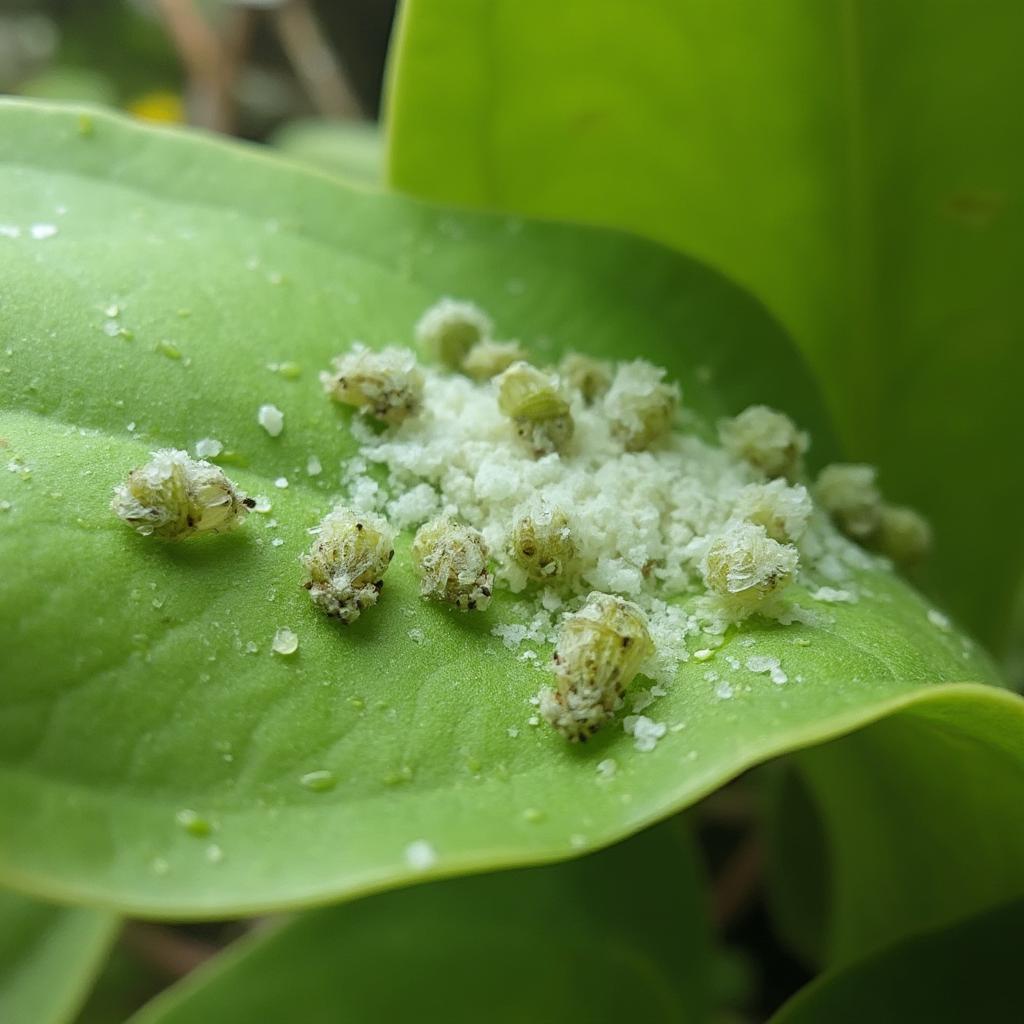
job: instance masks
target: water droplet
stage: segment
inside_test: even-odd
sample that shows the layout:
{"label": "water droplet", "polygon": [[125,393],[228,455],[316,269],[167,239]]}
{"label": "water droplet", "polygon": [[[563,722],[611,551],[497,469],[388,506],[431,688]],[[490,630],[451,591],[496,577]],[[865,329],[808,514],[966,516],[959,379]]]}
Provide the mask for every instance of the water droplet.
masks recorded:
{"label": "water droplet", "polygon": [[292,630],[283,626],[275,632],[272,643],[272,651],[278,655],[287,656],[294,654],[297,650],[299,646],[299,639],[296,633]]}
{"label": "water droplet", "polygon": [[210,822],[196,811],[187,808],[176,811],[175,818],[178,825],[192,836],[204,837],[210,834],[211,830]]}
{"label": "water droplet", "polygon": [[416,840],[408,845],[405,851],[405,858],[408,865],[415,870],[427,870],[437,862],[437,855],[432,845],[425,840]]}
{"label": "water droplet", "polygon": [[336,776],[329,770],[323,769],[308,772],[301,776],[299,780],[300,784],[307,789],[314,792],[323,792],[328,791],[334,788],[337,782]]}

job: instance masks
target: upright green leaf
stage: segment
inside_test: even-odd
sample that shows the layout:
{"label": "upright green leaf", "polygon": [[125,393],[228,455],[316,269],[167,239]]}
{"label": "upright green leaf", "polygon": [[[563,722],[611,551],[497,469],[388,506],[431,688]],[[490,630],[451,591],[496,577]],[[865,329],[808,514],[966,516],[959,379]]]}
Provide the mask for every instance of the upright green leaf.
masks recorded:
{"label": "upright green leaf", "polygon": [[90,909],[60,907],[41,903],[12,892],[0,890],[0,1019],[6,1024],[63,1024],[73,1019],[114,938],[118,922],[114,915]]}
{"label": "upright green leaf", "polygon": [[500,1022],[583,1020],[598,1023],[631,1020],[699,1023],[710,1020],[710,940],[696,859],[679,822],[674,822],[609,850],[568,864],[431,884],[305,914],[277,929],[242,942],[157,999],[133,1018],[133,1024],[180,1024],[197,1021],[317,1024],[343,1020],[361,1021]]}
{"label": "upright green leaf", "polygon": [[[325,401],[315,372],[355,337],[375,344],[408,337],[418,313],[443,293],[477,300],[544,359],[574,347],[604,355],[644,353],[680,377],[691,410],[711,418],[760,398],[786,408],[828,445],[827,432],[804,370],[762,309],[717,275],[655,245],[615,234],[446,212],[396,197],[361,193],[250,148],[143,127],[91,112],[0,106],[0,225],[0,284],[7,334],[0,358],[0,433],[12,471],[0,473],[0,829],[0,876],[11,885],[163,916],[208,916],[322,902],[420,879],[557,859],[610,843],[686,806],[754,762],[843,733],[903,707],[952,703],[1024,737],[1022,702],[991,686],[960,685],[998,681],[988,659],[889,572],[865,569],[858,604],[837,604],[818,626],[753,624],[731,636],[713,663],[688,661],[654,711],[671,728],[654,751],[640,753],[620,727],[609,727],[583,750],[530,723],[530,699],[546,677],[513,656],[489,630],[509,612],[501,595],[485,616],[472,620],[419,602],[403,535],[381,604],[347,631],[320,616],[300,587],[297,557],[339,488],[338,466],[356,447],[346,418]],[[110,488],[154,446],[189,446],[202,437],[218,438],[232,454],[231,472],[249,493],[272,495],[274,525],[256,515],[233,535],[162,546],[130,533],[109,511]],[[727,699],[705,675],[722,658],[775,656],[789,675],[785,686],[739,668]],[[285,410],[285,433],[271,439],[256,421],[264,401]],[[300,650],[288,659],[270,654],[271,637],[285,625],[300,635]],[[310,772],[331,772],[334,788],[302,785]],[[298,364],[297,380],[267,368],[283,360]],[[327,468],[319,477],[304,474],[311,453]],[[610,781],[595,766],[611,757],[618,767]]]}
{"label": "upright green leaf", "polygon": [[904,1024],[911,1021],[926,1021],[930,1024],[961,1024],[965,1021],[983,1021],[987,1024],[1016,1024],[1024,1014],[1024,1002],[1019,979],[1019,948],[1024,929],[1024,902],[1017,901],[928,933],[917,935],[842,969],[825,974],[796,995],[771,1020],[771,1024],[862,1024],[865,1020],[880,1024]]}
{"label": "upright green leaf", "polygon": [[595,4],[587,0],[407,0],[392,64],[390,177],[396,187],[430,199],[627,228],[697,254],[752,287],[790,327],[818,370],[851,456],[880,464],[887,493],[925,509],[937,527],[937,551],[929,583],[989,642],[1004,639],[1009,599],[1024,556],[1024,535],[1017,529],[1024,479],[1014,467],[1023,435],[1017,410],[1024,371],[1024,297],[1018,281],[1024,257],[1024,144],[1018,125],[1024,74],[1018,43],[1024,32],[1024,6],[1014,1],[882,0],[650,0],[629,4]]}

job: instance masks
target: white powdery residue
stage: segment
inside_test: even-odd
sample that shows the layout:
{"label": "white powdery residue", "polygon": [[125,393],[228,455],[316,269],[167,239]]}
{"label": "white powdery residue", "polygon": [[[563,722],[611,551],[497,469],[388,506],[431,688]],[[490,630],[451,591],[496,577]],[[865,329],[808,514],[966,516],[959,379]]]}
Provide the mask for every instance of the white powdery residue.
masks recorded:
{"label": "white powdery residue", "polygon": [[211,438],[203,438],[196,442],[195,447],[195,453],[197,458],[204,459],[215,457],[219,455],[223,450],[223,444],[218,440]]}
{"label": "white powdery residue", "polygon": [[716,696],[721,700],[731,699],[734,694],[733,688],[731,684],[728,680],[721,680],[716,687],[715,692]]}
{"label": "white powdery residue", "polygon": [[823,586],[810,593],[810,597],[815,600],[827,603],[856,603],[857,599],[856,595],[849,590],[845,589],[841,589],[825,586]]}
{"label": "white powdery residue", "polygon": [[728,666],[734,670],[740,670],[741,664],[739,659],[732,655],[726,655],[724,660],[725,660]]}
{"label": "white powdery residue", "polygon": [[512,726],[507,728],[506,732],[509,738],[517,739],[520,733],[518,727]]}
{"label": "white powdery residue", "polygon": [[749,657],[746,662],[746,668],[756,674],[768,674],[772,682],[780,685],[788,682],[788,675],[782,670],[779,659],[770,656],[759,655]]}
{"label": "white powdery residue", "polygon": [[268,497],[264,495],[258,495],[253,498],[255,503],[253,507],[254,511],[262,514],[266,514],[270,512],[272,508],[272,503]]}
{"label": "white powdery residue", "polygon": [[257,423],[272,437],[279,437],[284,428],[284,413],[276,406],[272,404],[264,404],[259,407],[257,415]]}
{"label": "white powdery residue", "polygon": [[408,631],[407,636],[414,642],[418,644],[425,642],[425,634],[422,629],[414,627]]}
{"label": "white powdery residue", "polygon": [[420,871],[427,870],[436,864],[437,855],[433,846],[427,840],[415,840],[405,848],[405,861],[412,869]]}
{"label": "white powdery residue", "polygon": [[534,662],[537,660],[538,656],[536,652],[532,650],[525,650],[519,655],[518,660],[525,662]]}
{"label": "white powdery residue", "polygon": [[596,770],[600,781],[604,782],[612,780],[616,775],[618,768],[617,762],[614,759],[608,758],[597,763]]}
{"label": "white powdery residue", "polygon": [[634,748],[641,752],[648,752],[653,750],[658,742],[666,733],[667,727],[665,723],[655,722],[644,715],[632,715],[624,717],[623,726],[625,732],[634,737]]}
{"label": "white powdery residue", "polygon": [[38,240],[44,240],[55,236],[58,232],[58,228],[56,225],[47,223],[37,223],[30,226],[30,233],[32,238]]}
{"label": "white powdery residue", "polygon": [[317,476],[321,474],[323,469],[321,461],[315,454],[311,454],[307,459],[306,470],[308,476]]}
{"label": "white powdery residue", "polygon": [[528,627],[522,624],[514,623],[509,624],[501,624],[494,626],[491,630],[491,634],[501,639],[507,648],[514,650],[520,646],[527,637],[528,631]]}
{"label": "white powdery residue", "polygon": [[14,239],[21,237],[21,229],[19,226],[7,224],[0,224],[0,237],[4,237]]}
{"label": "white powdery residue", "polygon": [[277,547],[281,547],[284,543],[284,539],[277,537],[271,541],[272,546]]}
{"label": "white powdery residue", "polygon": [[928,621],[937,628],[943,631],[949,631],[951,628],[951,620],[943,613],[936,609],[930,609],[927,614]]}
{"label": "white powdery residue", "polygon": [[276,488],[283,489],[287,489],[289,485],[289,482],[287,478],[282,476],[275,479],[274,484]]}
{"label": "white powdery residue", "polygon": [[694,652],[693,656],[695,660],[703,662],[712,659],[714,651],[705,647]]}
{"label": "white powdery residue", "polygon": [[409,529],[420,525],[433,517],[438,511],[438,494],[431,485],[425,483],[414,486],[387,503],[387,516],[392,525],[398,529]]}

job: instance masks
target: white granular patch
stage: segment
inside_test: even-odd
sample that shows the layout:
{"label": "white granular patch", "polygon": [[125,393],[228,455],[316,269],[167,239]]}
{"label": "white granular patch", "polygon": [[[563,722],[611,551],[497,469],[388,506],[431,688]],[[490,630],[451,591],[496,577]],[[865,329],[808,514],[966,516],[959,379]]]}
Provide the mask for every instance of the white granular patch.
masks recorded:
{"label": "white granular patch", "polygon": [[654,749],[658,741],[665,735],[667,728],[665,723],[656,722],[644,715],[630,715],[623,719],[623,728],[626,733],[633,736],[635,749],[641,752],[648,752]]}
{"label": "white granular patch", "polygon": [[211,438],[204,438],[196,442],[195,447],[195,453],[198,458],[211,458],[220,455],[223,450],[223,444],[218,440]]}
{"label": "white granular patch", "polygon": [[928,621],[940,630],[947,631],[951,629],[951,623],[949,617],[936,609],[930,609],[927,614]]}
{"label": "white granular patch", "polygon": [[756,674],[768,674],[772,682],[780,685],[788,682],[788,676],[782,669],[779,661],[776,657],[755,655],[747,658],[745,665],[748,670]]}
{"label": "white granular patch", "polygon": [[299,644],[299,639],[296,633],[288,627],[282,627],[275,632],[272,642],[272,651],[276,654],[284,656],[289,656],[297,651]]}
{"label": "white granular patch", "polygon": [[259,407],[257,415],[257,420],[260,426],[272,437],[278,437],[284,429],[284,413],[276,406],[272,404],[264,404]]}
{"label": "white granular patch", "polygon": [[433,846],[427,840],[416,840],[407,846],[405,852],[406,863],[415,870],[426,870],[432,867],[437,861],[437,856]]}
{"label": "white granular patch", "polygon": [[608,758],[597,763],[596,767],[596,771],[601,781],[609,781],[614,778],[617,773],[618,767],[617,763],[614,759]]}
{"label": "white granular patch", "polygon": [[845,589],[840,589],[827,586],[823,586],[818,588],[810,593],[811,598],[815,600],[827,603],[856,603],[857,598],[852,591]]}

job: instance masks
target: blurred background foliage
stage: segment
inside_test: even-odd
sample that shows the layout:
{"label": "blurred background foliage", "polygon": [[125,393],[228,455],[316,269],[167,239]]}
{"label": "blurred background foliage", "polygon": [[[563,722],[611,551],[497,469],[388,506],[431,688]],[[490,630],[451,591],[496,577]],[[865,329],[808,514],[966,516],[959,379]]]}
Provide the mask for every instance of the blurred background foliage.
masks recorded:
{"label": "blurred background foliage", "polygon": [[141,118],[163,123],[186,123],[273,145],[313,164],[363,181],[380,177],[380,147],[375,124],[379,112],[385,60],[396,0],[346,0],[342,3],[308,0],[0,0],[0,92],[41,99],[96,103],[120,108]]}

